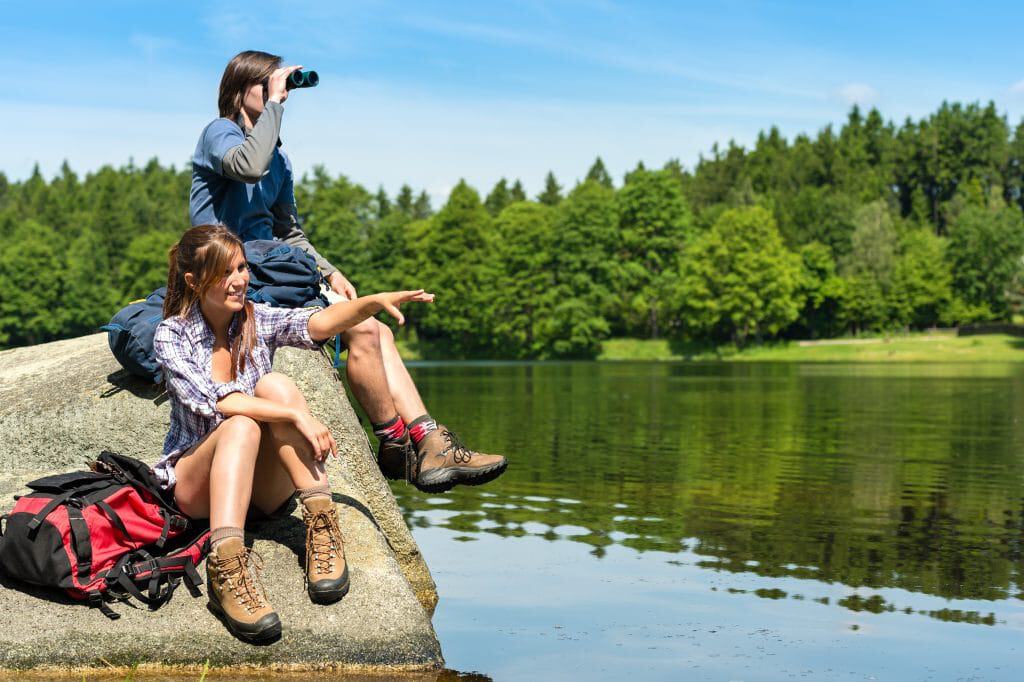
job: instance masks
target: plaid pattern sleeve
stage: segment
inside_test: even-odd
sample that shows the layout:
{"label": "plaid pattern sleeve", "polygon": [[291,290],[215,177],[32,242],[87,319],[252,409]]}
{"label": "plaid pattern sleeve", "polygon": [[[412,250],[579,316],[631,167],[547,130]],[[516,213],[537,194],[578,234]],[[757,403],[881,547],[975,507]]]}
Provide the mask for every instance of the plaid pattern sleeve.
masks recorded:
{"label": "plaid pattern sleeve", "polygon": [[273,307],[257,302],[254,306],[257,324],[259,333],[269,348],[274,349],[281,346],[291,346],[312,350],[319,349],[321,345],[310,337],[308,326],[309,317],[322,309],[318,307],[304,308],[287,308]]}
{"label": "plaid pattern sleeve", "polygon": [[194,353],[183,329],[169,320],[165,320],[157,326],[154,338],[154,348],[157,359],[163,368],[168,391],[189,410],[205,417],[224,417],[217,407],[217,402],[225,396],[238,391],[245,392],[244,387],[240,382],[215,383],[208,372],[199,367],[194,358]]}

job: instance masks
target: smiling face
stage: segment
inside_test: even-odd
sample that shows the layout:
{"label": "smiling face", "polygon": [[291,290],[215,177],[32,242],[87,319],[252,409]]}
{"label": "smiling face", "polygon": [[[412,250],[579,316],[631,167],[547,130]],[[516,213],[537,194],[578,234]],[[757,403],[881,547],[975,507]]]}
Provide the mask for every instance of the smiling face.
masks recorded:
{"label": "smiling face", "polygon": [[203,302],[208,309],[226,309],[233,314],[242,310],[245,303],[245,297],[250,277],[246,261],[241,250],[236,250],[230,261],[229,266],[224,270],[222,278],[211,285],[203,295]]}
{"label": "smiling face", "polygon": [[205,248],[222,250],[219,255],[205,250],[200,262],[206,261],[199,272],[185,272],[184,277],[186,286],[193,291],[192,300],[198,299],[205,313],[217,317],[229,317],[243,309],[246,302],[246,293],[250,277],[243,250],[237,244],[227,244],[211,243]]}

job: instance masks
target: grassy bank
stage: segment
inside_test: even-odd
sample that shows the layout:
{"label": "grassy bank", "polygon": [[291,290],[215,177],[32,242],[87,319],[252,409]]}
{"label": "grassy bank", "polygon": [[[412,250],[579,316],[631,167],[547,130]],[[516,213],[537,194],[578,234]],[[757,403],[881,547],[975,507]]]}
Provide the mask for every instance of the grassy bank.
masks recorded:
{"label": "grassy bank", "polygon": [[[958,337],[954,333],[943,332],[815,341],[785,342],[740,349],[732,347],[709,348],[664,340],[618,338],[605,341],[599,361],[676,361],[849,362],[1009,362],[1024,361],[1024,339],[1005,335]],[[406,360],[438,359],[430,352],[425,352],[416,344],[399,339],[399,347]]]}
{"label": "grassy bank", "polygon": [[738,350],[732,347],[721,347],[717,349],[688,347],[684,344],[674,344],[664,340],[614,339],[606,342],[598,360],[685,360],[702,361],[715,360],[738,361],[823,362],[1007,362],[1024,361],[1024,339],[1006,335],[993,335],[958,337],[951,333],[921,333],[892,336],[777,343]]}

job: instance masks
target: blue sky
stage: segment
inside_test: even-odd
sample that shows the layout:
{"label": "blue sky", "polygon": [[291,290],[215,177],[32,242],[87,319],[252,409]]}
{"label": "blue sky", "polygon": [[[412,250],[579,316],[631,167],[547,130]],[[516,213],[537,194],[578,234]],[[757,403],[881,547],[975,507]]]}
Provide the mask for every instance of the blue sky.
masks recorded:
{"label": "blue sky", "polygon": [[530,193],[538,192],[549,168],[566,185],[581,177],[599,154],[617,179],[639,161],[655,167],[676,156],[689,167],[716,142],[752,143],[759,131],[775,123],[788,137],[843,120],[852,102],[877,106],[888,120],[925,116],[945,100],[994,101],[1015,125],[1024,113],[1024,61],[1019,37],[1024,11],[1019,4],[930,2],[658,2],[606,0],[524,0],[520,2],[328,2],[31,3],[0,0],[0,35],[6,86],[0,89],[0,127],[4,132],[0,170],[16,180],[27,176],[36,162],[49,177],[65,158],[78,172],[155,157],[179,167],[188,160],[201,128],[216,115],[216,88],[225,62],[241,49],[263,49],[318,70],[323,81],[316,90],[296,93],[287,103],[282,139],[299,173],[318,163],[374,189],[379,184],[393,193],[404,181],[442,199],[461,176],[485,193],[501,176],[521,178]]}

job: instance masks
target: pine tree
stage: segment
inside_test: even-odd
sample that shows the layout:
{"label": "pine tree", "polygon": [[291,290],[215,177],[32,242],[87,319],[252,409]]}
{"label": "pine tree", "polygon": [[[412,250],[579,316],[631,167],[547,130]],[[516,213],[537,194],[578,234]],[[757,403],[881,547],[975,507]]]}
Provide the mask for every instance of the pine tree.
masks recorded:
{"label": "pine tree", "polygon": [[518,178],[509,191],[509,203],[521,202],[527,200],[527,195],[520,180]]}
{"label": "pine tree", "polygon": [[612,189],[613,185],[611,177],[607,171],[603,162],[600,156],[598,156],[586,175],[586,180],[594,181],[603,186]]}
{"label": "pine tree", "polygon": [[395,208],[408,217],[412,217],[414,212],[414,198],[412,189],[409,185],[403,184],[395,200]]}
{"label": "pine tree", "polygon": [[382,220],[391,212],[391,204],[388,196],[383,187],[380,186],[374,198],[374,200],[376,211],[376,217],[378,220]]}
{"label": "pine tree", "polygon": [[415,219],[420,220],[428,218],[433,215],[433,211],[429,197],[425,191],[421,191],[414,202],[412,210],[412,217]]}
{"label": "pine tree", "polygon": [[544,189],[537,198],[538,203],[550,206],[555,206],[562,200],[561,187],[554,176],[553,172],[549,171],[545,179],[545,184]]}
{"label": "pine tree", "polygon": [[484,205],[492,217],[498,215],[511,201],[508,187],[505,178],[501,178],[484,201]]}

